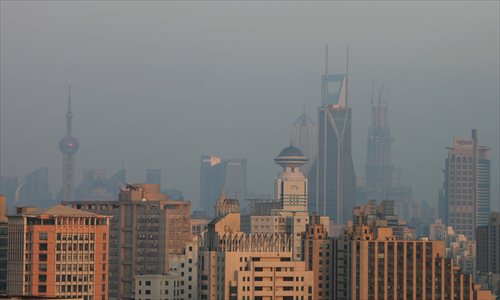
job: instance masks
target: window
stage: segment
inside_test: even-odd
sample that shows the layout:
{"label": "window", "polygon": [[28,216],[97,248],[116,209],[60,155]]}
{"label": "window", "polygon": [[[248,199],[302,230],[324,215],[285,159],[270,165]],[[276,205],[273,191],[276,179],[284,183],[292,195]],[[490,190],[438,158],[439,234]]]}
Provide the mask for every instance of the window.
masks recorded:
{"label": "window", "polygon": [[39,246],[39,250],[42,251],[47,251],[48,248],[47,243],[40,243]]}
{"label": "window", "polygon": [[38,292],[41,293],[46,293],[46,285],[39,285],[38,288]]}
{"label": "window", "polygon": [[151,290],[145,290],[145,294],[148,295],[152,294],[151,293]]}
{"label": "window", "polygon": [[151,281],[145,281],[145,285],[147,286],[151,286]]}
{"label": "window", "polygon": [[48,240],[48,233],[46,232],[39,232],[39,240]]}
{"label": "window", "polygon": [[39,254],[39,261],[47,261],[47,254]]}

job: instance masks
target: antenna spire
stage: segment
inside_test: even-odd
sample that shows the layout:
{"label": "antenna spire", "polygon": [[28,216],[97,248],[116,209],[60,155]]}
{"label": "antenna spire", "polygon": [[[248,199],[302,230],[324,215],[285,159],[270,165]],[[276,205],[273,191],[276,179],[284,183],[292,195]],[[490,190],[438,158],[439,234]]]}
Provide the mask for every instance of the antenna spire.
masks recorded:
{"label": "antenna spire", "polygon": [[346,107],[349,107],[348,89],[348,83],[349,65],[349,45],[347,45],[346,62],[346,72],[345,81],[346,81],[345,85],[346,91],[345,93]]}
{"label": "antenna spire", "polygon": [[325,66],[323,82],[323,99],[322,104],[323,106],[327,106],[328,99],[328,44],[325,44]]}
{"label": "antenna spire", "polygon": [[71,136],[72,123],[71,120],[73,116],[73,115],[71,111],[71,85],[68,85],[68,110],[66,115],[67,123],[67,136]]}

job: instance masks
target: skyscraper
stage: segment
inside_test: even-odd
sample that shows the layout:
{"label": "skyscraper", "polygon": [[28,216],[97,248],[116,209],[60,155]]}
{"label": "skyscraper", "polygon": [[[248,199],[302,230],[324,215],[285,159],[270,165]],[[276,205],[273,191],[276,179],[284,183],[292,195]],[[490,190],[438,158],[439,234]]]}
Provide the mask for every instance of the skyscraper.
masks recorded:
{"label": "skyscraper", "polygon": [[392,186],[392,179],[393,167],[391,161],[391,145],[393,140],[391,136],[391,132],[388,120],[388,103],[382,100],[383,94],[383,86],[379,91],[377,104],[373,102],[373,91],[371,102],[371,123],[369,129],[367,144],[367,163],[365,169],[367,196],[368,199],[375,199],[382,200],[387,197]]}
{"label": "skyscraper", "polygon": [[316,140],[317,134],[315,125],[305,111],[305,105],[302,113],[293,125],[291,141],[292,145],[296,147],[301,150],[304,155],[309,161],[302,168],[303,174],[308,174],[314,160],[316,156],[317,142]]}
{"label": "skyscraper", "polygon": [[315,176],[308,178],[313,181],[309,188],[311,199],[315,199],[315,205],[313,209],[321,215],[328,215],[335,223],[343,223],[349,219],[355,198],[356,181],[351,152],[351,120],[352,112],[348,102],[348,74],[328,74],[328,59],[325,68],[325,73],[322,77],[322,103],[318,110],[319,114],[318,124],[319,132],[318,140],[319,144],[317,158],[314,166]]}
{"label": "skyscraper", "polygon": [[59,148],[63,155],[63,165],[62,180],[61,201],[72,201],[74,198],[74,184],[75,162],[75,155],[78,150],[79,146],[78,140],[72,136],[72,119],[73,115],[71,111],[71,85],[68,88],[68,110],[66,114],[67,126],[67,131],[66,136],[62,138],[59,144]]}
{"label": "skyscraper", "polygon": [[487,225],[490,211],[490,161],[487,154],[489,149],[487,147],[478,145],[477,130],[473,129],[471,139],[463,138],[455,138],[453,147],[448,148],[448,156],[445,162],[445,180],[443,201],[440,201],[440,215],[444,217],[448,226],[453,226],[456,232],[460,234],[464,234],[468,239],[475,239],[475,231],[477,226]]}

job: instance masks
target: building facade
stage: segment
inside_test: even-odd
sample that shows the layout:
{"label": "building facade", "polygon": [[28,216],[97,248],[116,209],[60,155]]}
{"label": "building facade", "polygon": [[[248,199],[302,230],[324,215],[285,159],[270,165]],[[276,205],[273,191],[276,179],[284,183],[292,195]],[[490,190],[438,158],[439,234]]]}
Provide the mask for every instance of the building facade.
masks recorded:
{"label": "building facade", "polygon": [[85,300],[107,299],[109,239],[109,217],[67,207],[60,205],[46,209],[29,209],[21,210],[19,214],[9,216],[8,229],[9,236],[7,278],[7,294],[12,295],[60,297],[78,297]]}
{"label": "building facade", "polygon": [[472,129],[472,135],[470,139],[455,139],[453,147],[448,148],[448,156],[445,163],[445,183],[443,199],[441,202],[440,215],[445,217],[446,224],[453,227],[457,233],[464,234],[468,239],[475,240],[475,231],[477,226],[487,225],[490,211],[490,161],[488,157],[488,147],[478,145],[477,131]]}
{"label": "building facade", "polygon": [[120,189],[119,201],[95,201],[65,202],[64,204],[80,209],[114,217],[110,224],[110,241],[109,266],[110,270],[109,299],[130,299],[134,291],[134,276],[140,274],[163,274],[169,272],[169,254],[182,254],[184,250],[184,243],[191,240],[190,215],[190,201],[176,201],[168,199],[167,195],[160,193],[160,185],[152,184],[130,184]]}

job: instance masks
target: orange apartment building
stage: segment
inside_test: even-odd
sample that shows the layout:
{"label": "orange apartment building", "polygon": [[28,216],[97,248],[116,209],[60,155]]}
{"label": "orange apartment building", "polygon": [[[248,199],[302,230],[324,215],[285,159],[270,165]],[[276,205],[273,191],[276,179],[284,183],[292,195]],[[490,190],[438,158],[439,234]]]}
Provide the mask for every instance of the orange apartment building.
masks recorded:
{"label": "orange apartment building", "polygon": [[7,289],[8,295],[23,296],[78,298],[86,300],[103,300],[107,299],[108,273],[107,259],[109,246],[108,241],[109,236],[108,229],[109,217],[67,207],[59,205],[46,209],[20,208],[17,215],[9,216],[8,228],[9,242],[8,246]]}

